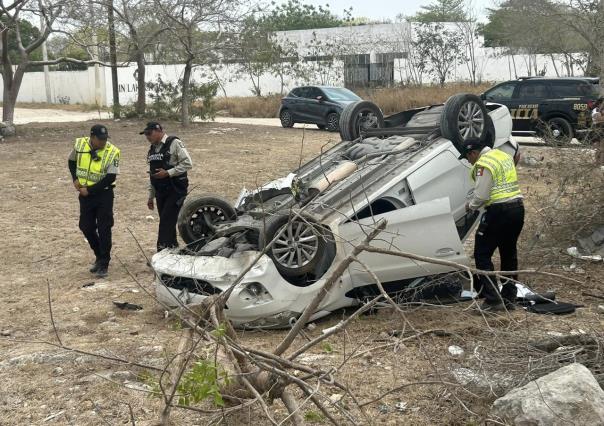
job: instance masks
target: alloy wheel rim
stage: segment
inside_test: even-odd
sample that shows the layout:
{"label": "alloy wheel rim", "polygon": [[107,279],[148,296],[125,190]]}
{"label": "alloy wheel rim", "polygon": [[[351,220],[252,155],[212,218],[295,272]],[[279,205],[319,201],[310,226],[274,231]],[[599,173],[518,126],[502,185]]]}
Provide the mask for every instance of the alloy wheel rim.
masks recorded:
{"label": "alloy wheel rim", "polygon": [[460,109],[458,116],[458,131],[462,138],[465,139],[472,137],[481,137],[483,133],[485,119],[484,114],[479,104],[473,101],[470,101],[463,104]]}
{"label": "alloy wheel rim", "polygon": [[319,240],[311,224],[301,221],[290,221],[278,231],[281,234],[275,241],[272,248],[272,253],[274,258],[279,264],[288,268],[298,268],[306,265],[313,260],[318,251],[319,245]]}

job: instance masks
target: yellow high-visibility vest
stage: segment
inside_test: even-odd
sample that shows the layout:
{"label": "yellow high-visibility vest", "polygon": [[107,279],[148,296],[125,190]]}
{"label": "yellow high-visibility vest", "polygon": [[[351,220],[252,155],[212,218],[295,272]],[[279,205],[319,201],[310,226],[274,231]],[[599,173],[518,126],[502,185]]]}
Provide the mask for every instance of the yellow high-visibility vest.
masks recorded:
{"label": "yellow high-visibility vest", "polygon": [[120,152],[119,148],[107,141],[104,148],[96,151],[98,157],[97,161],[92,159],[90,137],[77,138],[75,143],[76,161],[77,166],[76,171],[77,178],[80,184],[84,186],[91,186],[99,181],[107,175],[108,167],[113,163],[119,163]]}
{"label": "yellow high-visibility vest", "polygon": [[518,182],[517,175],[513,159],[509,154],[497,149],[493,149],[482,155],[474,165],[471,170],[471,174],[472,180],[476,181],[476,174],[478,169],[482,167],[487,169],[491,173],[493,181],[493,186],[490,193],[490,197],[486,204],[488,206],[498,201],[516,196],[521,194]]}

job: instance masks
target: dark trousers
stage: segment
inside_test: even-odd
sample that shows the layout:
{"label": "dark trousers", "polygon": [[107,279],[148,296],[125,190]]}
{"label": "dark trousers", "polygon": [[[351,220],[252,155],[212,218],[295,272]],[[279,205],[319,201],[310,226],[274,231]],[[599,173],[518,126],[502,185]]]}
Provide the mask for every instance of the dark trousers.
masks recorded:
{"label": "dark trousers", "polygon": [[112,233],[111,229],[114,223],[113,214],[113,203],[114,197],[113,190],[109,189],[87,197],[79,196],[80,210],[79,227],[87,240],[96,257],[96,261],[100,266],[108,267],[110,260],[110,253],[112,245]]}
{"label": "dark trousers", "polygon": [[176,228],[178,216],[181,207],[186,195],[175,191],[156,191],[156,200],[158,212],[160,218],[157,245],[157,250],[159,251],[166,248],[178,247]]}
{"label": "dark trousers", "polygon": [[[517,250],[517,241],[524,224],[524,207],[521,200],[514,200],[508,203],[496,204],[489,206],[482,218],[475,237],[474,257],[477,269],[493,271],[494,267],[491,259],[496,249],[499,249],[502,271],[513,271],[518,269]],[[506,280],[502,287],[501,294],[498,289],[496,280],[494,276],[479,275],[478,286],[487,303],[500,303],[502,299],[514,302],[516,298],[516,287],[514,283]],[[517,280],[517,275],[510,275],[509,278]]]}

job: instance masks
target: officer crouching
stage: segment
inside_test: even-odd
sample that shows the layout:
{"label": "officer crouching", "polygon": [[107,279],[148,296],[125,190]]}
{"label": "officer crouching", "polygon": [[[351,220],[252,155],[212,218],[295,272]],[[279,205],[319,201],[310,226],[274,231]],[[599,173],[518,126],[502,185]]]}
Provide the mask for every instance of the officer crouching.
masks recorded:
{"label": "officer crouching", "polygon": [[150,183],[149,187],[148,208],[153,211],[154,205],[154,198],[157,202],[157,207],[160,218],[157,245],[157,251],[167,248],[178,247],[176,229],[178,214],[187,194],[188,186],[188,180],[187,171],[192,168],[192,160],[182,141],[177,136],[167,136],[159,122],[149,122],[145,128],[140,134],[144,134],[151,145],[148,153],[147,160],[149,167]]}
{"label": "officer crouching", "polygon": [[[488,148],[481,140],[472,138],[466,141],[459,158],[465,158],[472,164],[471,177],[475,184],[474,193],[466,205],[466,210],[475,210],[486,207],[475,236],[474,256],[477,269],[493,272],[494,266],[491,259],[496,249],[499,249],[502,271],[518,271],[517,242],[523,227],[525,213],[522,195],[519,186],[513,157],[502,150]],[[513,309],[517,294],[515,282],[519,278],[514,273],[507,276],[500,293],[495,277],[480,275],[478,285],[486,301],[481,305],[481,310],[500,311]]]}
{"label": "officer crouching", "polygon": [[95,255],[95,261],[89,271],[100,277],[107,277],[112,243],[113,207],[115,179],[119,171],[120,150],[108,140],[109,135],[106,126],[97,123],[90,129],[90,137],[84,137],[76,139],[74,147],[69,156],[68,163],[74,186],[79,195],[80,211],[79,226]]}

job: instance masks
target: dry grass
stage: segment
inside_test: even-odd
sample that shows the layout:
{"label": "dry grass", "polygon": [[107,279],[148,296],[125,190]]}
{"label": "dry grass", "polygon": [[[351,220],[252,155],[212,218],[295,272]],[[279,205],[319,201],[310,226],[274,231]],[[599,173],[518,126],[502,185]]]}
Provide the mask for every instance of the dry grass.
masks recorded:
{"label": "dry grass", "polygon": [[[405,87],[371,89],[360,89],[354,91],[364,99],[370,100],[378,105],[386,115],[412,108],[444,102],[449,97],[456,93],[465,92],[479,94],[493,85],[487,83],[476,86],[460,83],[454,83],[441,88],[440,86]],[[217,98],[215,102],[216,108],[220,115],[227,115],[233,117],[245,117],[268,118],[276,117],[280,105],[281,95],[271,95],[264,97],[241,97]]]}

